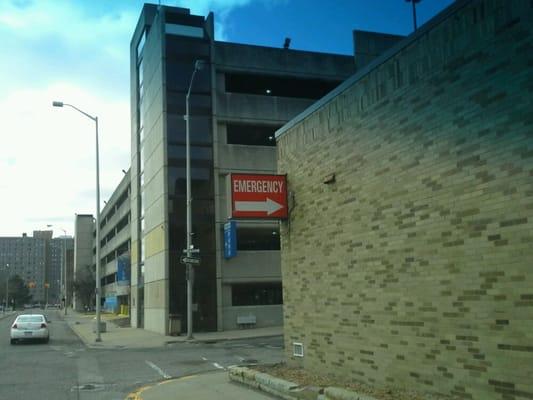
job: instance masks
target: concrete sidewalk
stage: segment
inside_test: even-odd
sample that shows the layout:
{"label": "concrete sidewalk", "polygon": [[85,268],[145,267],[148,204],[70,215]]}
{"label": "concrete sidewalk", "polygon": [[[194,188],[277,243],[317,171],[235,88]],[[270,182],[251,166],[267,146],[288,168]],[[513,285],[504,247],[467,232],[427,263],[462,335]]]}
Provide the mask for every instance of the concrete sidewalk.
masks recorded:
{"label": "concrete sidewalk", "polygon": [[228,376],[228,372],[214,372],[204,374],[185,377],[164,381],[157,384],[145,386],[138,389],[127,396],[126,400],[172,400],[184,399],[207,400],[217,399],[218,400],[236,400],[240,399],[253,400],[270,400],[274,398],[264,393],[239,384],[230,382]]}
{"label": "concrete sidewalk", "polygon": [[102,322],[106,322],[106,332],[101,333],[101,342],[95,342],[96,335],[93,331],[95,324],[95,313],[78,313],[68,308],[66,317],[62,310],[58,312],[59,317],[65,320],[72,329],[84,343],[87,346],[91,348],[102,348],[119,349],[128,348],[149,348],[165,346],[169,344],[183,342],[211,342],[279,336],[283,335],[283,326],[275,327],[246,329],[218,332],[211,332],[195,333],[193,340],[187,340],[186,335],[178,336],[168,336],[138,328],[125,327],[121,327],[113,320],[117,320],[117,316],[113,314],[101,314],[101,318]]}

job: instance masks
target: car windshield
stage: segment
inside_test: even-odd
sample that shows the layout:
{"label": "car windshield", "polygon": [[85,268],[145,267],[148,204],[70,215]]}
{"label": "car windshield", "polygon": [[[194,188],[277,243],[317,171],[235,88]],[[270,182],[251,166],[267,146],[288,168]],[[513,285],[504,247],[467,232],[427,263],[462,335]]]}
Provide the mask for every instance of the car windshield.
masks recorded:
{"label": "car windshield", "polygon": [[37,316],[39,315],[33,316],[19,316],[17,319],[18,322],[41,322],[44,320],[42,316]]}

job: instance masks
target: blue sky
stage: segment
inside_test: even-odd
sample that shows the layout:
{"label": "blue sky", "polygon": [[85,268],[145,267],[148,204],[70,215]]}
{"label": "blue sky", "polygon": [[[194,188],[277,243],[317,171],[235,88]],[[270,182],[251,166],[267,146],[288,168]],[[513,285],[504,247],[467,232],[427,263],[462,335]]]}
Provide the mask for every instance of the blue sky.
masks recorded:
{"label": "blue sky", "polygon": [[[51,225],[58,236],[63,228],[72,235],[75,213],[95,213],[94,126],[92,121],[69,109],[51,108],[51,101],[58,100],[74,104],[88,113],[99,116],[102,201],[108,198],[122,177],[121,169],[128,169],[130,154],[129,98],[129,45],[132,33],[144,2],[136,0],[0,0],[0,33],[1,41],[0,84],[0,118],[2,122],[0,154],[0,236],[15,236]],[[206,15],[210,10],[215,13],[216,39],[264,46],[282,47],[285,37],[291,37],[291,49],[349,54],[353,53],[352,30],[358,29],[408,35],[413,29],[411,4],[403,0],[201,0],[175,1],[161,0],[161,4],[190,8],[193,14]],[[417,7],[418,23],[422,24],[453,2],[453,0],[423,0]]]}

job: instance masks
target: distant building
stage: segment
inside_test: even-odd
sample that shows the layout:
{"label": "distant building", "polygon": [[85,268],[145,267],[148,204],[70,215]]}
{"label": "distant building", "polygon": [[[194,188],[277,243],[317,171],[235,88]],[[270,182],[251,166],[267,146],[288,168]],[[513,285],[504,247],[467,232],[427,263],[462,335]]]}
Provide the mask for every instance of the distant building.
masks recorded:
{"label": "distant building", "polygon": [[286,175],[295,200],[288,220],[281,225],[285,347],[288,362],[318,374],[332,374],[337,381],[360,382],[388,389],[402,388],[428,393],[419,398],[480,399],[533,398],[532,292],[533,228],[533,3],[524,1],[458,0],[427,24],[383,54],[277,132],[278,172]]}
{"label": "distant building", "polygon": [[[70,269],[73,261],[73,254],[74,238],[67,236],[62,236],[51,239],[49,242],[49,263],[50,267],[48,271],[48,276],[47,280],[50,286],[49,289],[48,303],[53,304],[61,304],[64,296],[65,298],[65,287],[61,287],[65,284],[66,273],[64,268],[68,271],[70,265]],[[67,283],[67,289],[69,286]]]}
{"label": "distant building", "polygon": [[[100,220],[101,290],[100,302],[103,310],[111,312],[129,312],[130,296],[130,240],[131,236],[130,225],[130,174],[128,170],[119,184],[105,204],[100,213]],[[96,262],[96,228],[93,215],[76,215],[75,232],[76,242],[75,251],[75,263],[73,277],[74,281],[81,276],[79,271],[86,268],[94,275]],[[77,299],[74,293],[76,308],[81,310],[83,306]]]}
{"label": "distant building", "polygon": [[101,243],[101,278],[102,296],[101,301],[103,309],[110,312],[129,311],[130,297],[130,252],[131,234],[130,221],[131,217],[130,210],[130,174],[128,170],[119,184],[101,211],[100,233]]}
{"label": "distant building", "polygon": [[61,298],[61,270],[63,262],[62,248],[72,249],[73,242],[72,238],[52,238],[53,231],[49,231],[33,231],[33,237],[29,237],[25,234],[19,237],[0,237],[0,268],[4,277],[17,275],[21,277],[29,289],[33,302],[43,303],[59,303]]}

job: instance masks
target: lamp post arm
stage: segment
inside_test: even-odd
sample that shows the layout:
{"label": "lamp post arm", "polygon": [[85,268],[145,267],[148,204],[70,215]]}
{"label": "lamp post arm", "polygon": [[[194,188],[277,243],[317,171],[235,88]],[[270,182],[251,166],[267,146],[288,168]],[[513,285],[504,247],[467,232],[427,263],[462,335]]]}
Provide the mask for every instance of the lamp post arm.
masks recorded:
{"label": "lamp post arm", "polygon": [[188,102],[188,100],[191,92],[194,79],[195,76],[197,71],[197,68],[194,68],[193,73],[191,77],[190,83],[188,89],[187,95],[186,96]]}
{"label": "lamp post arm", "polygon": [[71,104],[65,103],[63,103],[64,106],[68,106],[74,109],[82,114],[86,116],[97,123],[97,117],[94,117],[78,108],[75,106]]}

